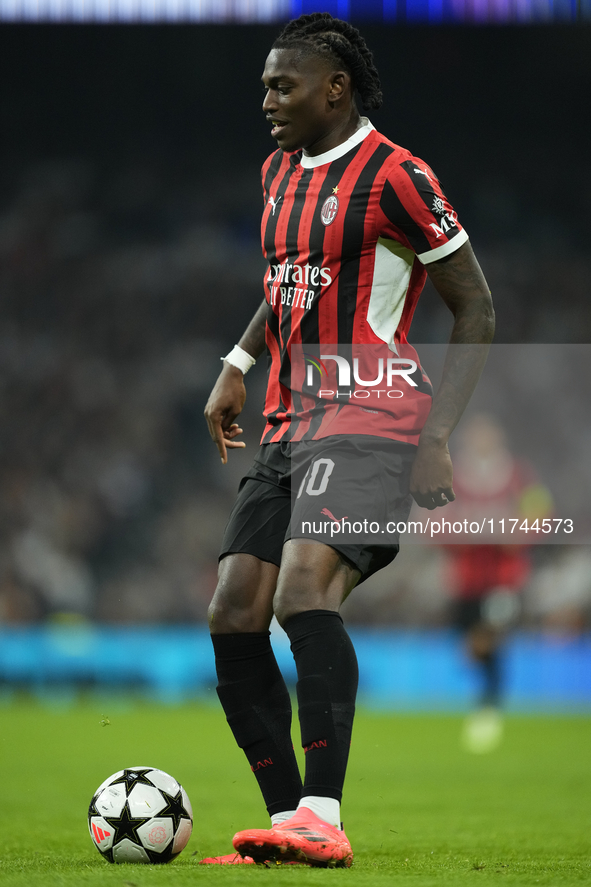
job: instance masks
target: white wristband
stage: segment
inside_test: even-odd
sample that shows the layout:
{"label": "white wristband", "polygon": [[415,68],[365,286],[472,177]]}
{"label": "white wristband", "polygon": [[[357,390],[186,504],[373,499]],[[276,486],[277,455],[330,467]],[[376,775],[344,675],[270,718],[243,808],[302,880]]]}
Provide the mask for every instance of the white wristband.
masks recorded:
{"label": "white wristband", "polygon": [[241,370],[243,374],[246,374],[251,367],[256,363],[256,359],[249,354],[238,345],[235,345],[231,352],[227,356],[220,358]]}

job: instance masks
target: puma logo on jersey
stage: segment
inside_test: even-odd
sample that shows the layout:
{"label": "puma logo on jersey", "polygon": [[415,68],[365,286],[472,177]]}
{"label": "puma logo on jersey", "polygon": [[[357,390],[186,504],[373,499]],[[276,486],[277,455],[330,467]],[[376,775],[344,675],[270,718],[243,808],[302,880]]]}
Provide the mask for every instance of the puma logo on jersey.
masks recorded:
{"label": "puma logo on jersey", "polygon": [[279,202],[282,198],[281,195],[277,200],[272,196],[270,196],[268,202],[272,207],[272,215],[274,215]]}
{"label": "puma logo on jersey", "polygon": [[421,174],[425,176],[431,182],[433,181],[432,180],[429,174],[426,170],[422,170],[415,167],[414,172],[416,174]]}

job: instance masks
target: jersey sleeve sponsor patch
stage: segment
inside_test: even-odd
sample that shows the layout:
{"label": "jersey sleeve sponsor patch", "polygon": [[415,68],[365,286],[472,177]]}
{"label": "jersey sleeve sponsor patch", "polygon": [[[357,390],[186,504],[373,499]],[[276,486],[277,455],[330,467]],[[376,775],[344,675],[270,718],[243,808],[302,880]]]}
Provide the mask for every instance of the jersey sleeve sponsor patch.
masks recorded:
{"label": "jersey sleeve sponsor patch", "polygon": [[384,215],[384,230],[379,232],[382,236],[393,237],[411,248],[424,265],[435,261],[455,251],[469,238],[457,219],[457,215],[444,193],[436,176],[427,164],[415,158],[403,161],[394,169],[385,182],[379,207]]}

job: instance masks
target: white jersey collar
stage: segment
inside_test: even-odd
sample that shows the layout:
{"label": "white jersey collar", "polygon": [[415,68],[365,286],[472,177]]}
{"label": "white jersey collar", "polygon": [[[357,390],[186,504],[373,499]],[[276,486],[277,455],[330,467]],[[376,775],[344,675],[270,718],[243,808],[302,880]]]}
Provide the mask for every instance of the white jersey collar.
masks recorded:
{"label": "white jersey collar", "polygon": [[354,132],[355,133],[344,142],[327,152],[320,155],[312,156],[303,153],[300,162],[302,167],[306,169],[313,169],[332,162],[347,154],[354,147],[362,142],[367,136],[375,128],[367,118],[361,117],[362,126]]}

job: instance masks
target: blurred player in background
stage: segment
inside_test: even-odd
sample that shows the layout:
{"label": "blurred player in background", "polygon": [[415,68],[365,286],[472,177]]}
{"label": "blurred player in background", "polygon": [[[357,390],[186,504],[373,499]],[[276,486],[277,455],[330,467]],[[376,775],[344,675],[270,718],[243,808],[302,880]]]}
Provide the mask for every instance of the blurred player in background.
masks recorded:
{"label": "blurred player in background", "polygon": [[[225,464],[228,449],[244,446],[236,420],[245,402],[244,372],[266,351],[269,371],[265,413],[267,423],[254,466],[244,478],[222,542],[218,584],[209,613],[218,679],[218,694],[230,726],[257,779],[271,819],[271,828],[242,830],[232,840],[237,853],[202,861],[225,864],[272,860],[322,866],[350,866],[354,854],[340,822],[340,805],[352,732],[358,677],[356,655],[338,610],[352,588],[396,557],[398,544],[366,544],[336,540],[330,544],[307,537],[295,515],[330,514],[370,513],[379,506],[385,515],[408,516],[411,492],[418,503],[433,510],[454,498],[448,440],[476,385],[495,326],[490,293],[465,233],[433,172],[424,162],[382,136],[358,110],[355,93],[367,109],[380,108],[382,95],[373,57],[358,30],[347,23],[320,12],[289,23],[274,44],[265,64],[263,110],[279,149],[263,164],[263,251],[269,263],[264,300],[239,343],[227,356],[205,411],[210,431]],[[388,356],[413,353],[414,378],[401,380],[404,400],[361,401],[351,392],[322,399],[311,395],[291,372],[296,345],[311,349],[333,344],[385,348]],[[449,350],[441,385],[435,398],[406,337],[427,272],[454,317],[451,341],[463,347]],[[297,696],[305,770],[303,785],[291,741],[291,700],[270,645],[269,626],[274,613],[289,637],[298,673]],[[321,487],[327,497],[320,502],[303,482],[292,514],[292,487],[315,476],[319,465],[326,469]],[[353,490],[347,465],[361,473]],[[299,475],[291,466],[297,447]]]}
{"label": "blurred player in background", "polygon": [[[448,565],[448,581],[453,600],[453,622],[465,638],[468,655],[479,671],[481,689],[476,711],[465,722],[462,736],[464,747],[475,753],[484,753],[496,748],[502,737],[501,709],[504,691],[502,659],[502,644],[507,630],[516,623],[520,612],[520,594],[529,578],[531,570],[531,548],[527,544],[449,544],[445,548]],[[457,498],[445,515],[452,521],[494,522],[495,527],[503,518],[510,527],[512,519],[533,521],[548,517],[551,510],[550,494],[537,480],[530,466],[513,455],[508,447],[505,433],[499,422],[491,414],[477,413],[464,422],[459,439],[460,447],[454,455],[454,488]]]}

